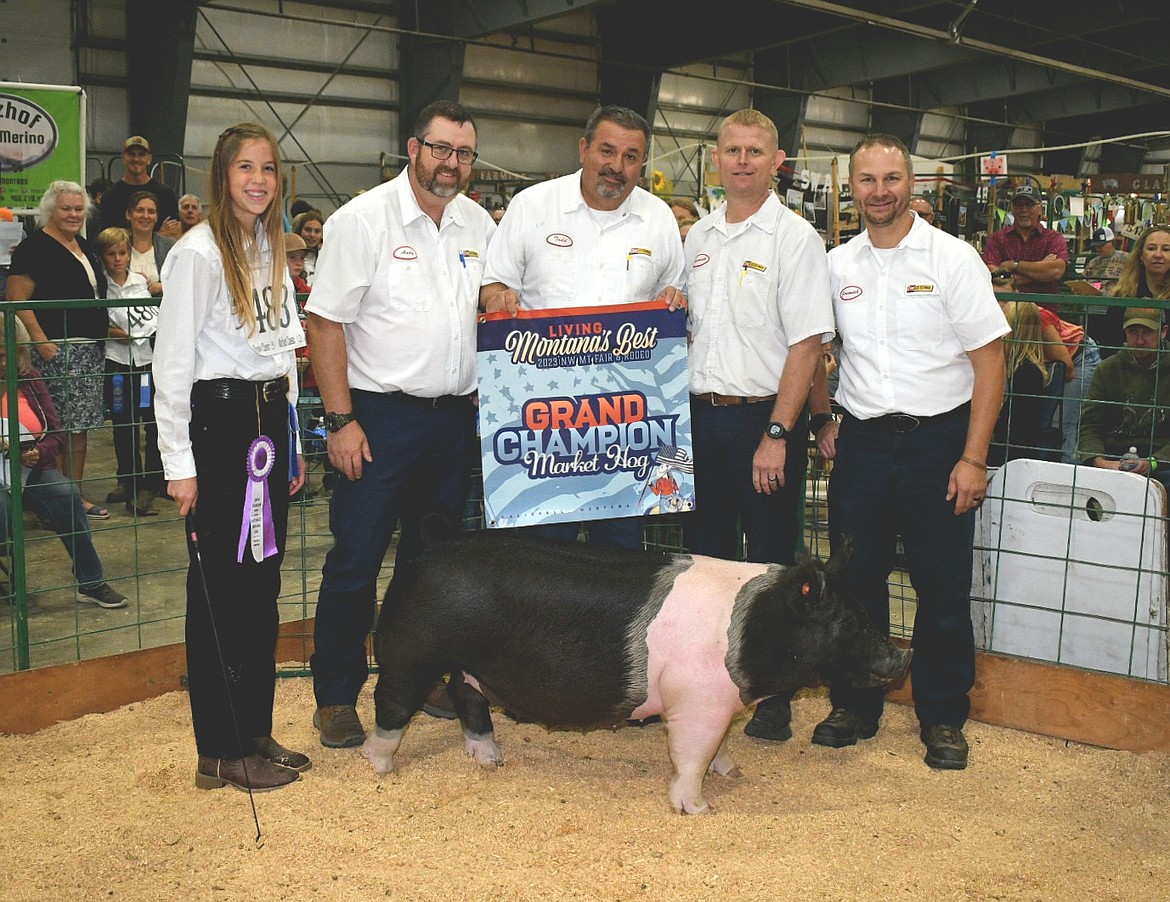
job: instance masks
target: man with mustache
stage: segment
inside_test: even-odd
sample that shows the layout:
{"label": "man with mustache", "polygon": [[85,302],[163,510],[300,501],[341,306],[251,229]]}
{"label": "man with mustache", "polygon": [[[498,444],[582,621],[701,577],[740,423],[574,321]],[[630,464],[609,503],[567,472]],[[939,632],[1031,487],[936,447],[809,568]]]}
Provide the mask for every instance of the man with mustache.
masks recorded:
{"label": "man with mustache", "polygon": [[[675,219],[668,204],[637,186],[652,131],[644,118],[631,109],[613,105],[598,108],[588,119],[579,147],[581,170],[528,188],[514,196],[489,252],[479,306],[488,312],[588,307],[660,300],[673,310],[684,305],[682,244]],[[641,517],[591,521],[587,525],[590,541],[608,546],[638,548],[643,546]],[[580,522],[533,527],[544,536],[576,539]]]}
{"label": "man with mustache", "polygon": [[476,449],[476,307],[486,251],[496,227],[487,211],[463,194],[477,156],[477,130],[471,114],[457,102],[437,101],[423,108],[407,141],[408,167],[397,177],[355,197],[330,216],[306,313],[313,366],[325,411],[329,460],[340,474],[331,497],[330,525],[335,540],[324,564],[316,613],[312,667],[317,708],[313,719],[323,745],[335,748],[357,746],[365,737],[355,706],[368,672],[365,642],[374,620],[377,578],[396,527],[402,526],[394,564],[394,580],[407,572],[421,551],[421,517],[434,510],[460,519]]}

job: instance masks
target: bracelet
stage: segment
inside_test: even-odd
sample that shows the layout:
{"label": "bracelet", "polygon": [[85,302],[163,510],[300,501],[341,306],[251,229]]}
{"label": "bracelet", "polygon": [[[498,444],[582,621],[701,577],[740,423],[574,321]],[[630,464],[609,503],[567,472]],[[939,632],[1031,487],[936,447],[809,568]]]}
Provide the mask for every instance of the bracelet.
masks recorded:
{"label": "bracelet", "polygon": [[1018,259],[1014,261],[1014,265],[1013,272],[1018,272],[1019,262],[1020,262]]}
{"label": "bracelet", "polygon": [[986,469],[986,463],[978,462],[964,455],[960,457],[961,461],[966,463],[974,467],[981,469]]}
{"label": "bracelet", "polygon": [[830,423],[837,421],[832,413],[819,413],[812,416],[809,421],[809,425],[812,435],[818,434],[820,430]]}
{"label": "bracelet", "polygon": [[1152,455],[1148,460],[1149,464],[1149,468],[1151,473],[1156,471],[1158,467],[1158,463],[1157,459]]}

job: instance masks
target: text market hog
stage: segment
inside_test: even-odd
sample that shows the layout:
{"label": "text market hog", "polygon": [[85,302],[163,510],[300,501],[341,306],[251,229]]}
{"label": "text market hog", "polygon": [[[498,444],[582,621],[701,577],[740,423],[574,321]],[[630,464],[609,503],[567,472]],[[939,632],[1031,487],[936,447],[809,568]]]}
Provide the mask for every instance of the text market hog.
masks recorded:
{"label": "text market hog", "polygon": [[503,759],[495,740],[489,705],[502,706],[518,718],[556,728],[584,729],[624,725],[628,719],[662,715],[673,772],[668,796],[676,812],[699,813],[709,809],[701,794],[704,774],[739,775],[726,747],[729,723],[746,706],[780,691],[819,685],[878,686],[904,675],[911,656],[869,625],[860,607],[838,594],[848,545],[824,564],[811,558],[791,567],[725,561],[709,557],[624,550],[541,540],[506,531],[469,533],[430,544],[408,578],[396,580],[385,601],[376,631],[376,729],[362,749],[378,773],[389,773],[406,727],[440,677],[450,672],[449,693],[460,720],[468,753],[483,765],[499,765]]}

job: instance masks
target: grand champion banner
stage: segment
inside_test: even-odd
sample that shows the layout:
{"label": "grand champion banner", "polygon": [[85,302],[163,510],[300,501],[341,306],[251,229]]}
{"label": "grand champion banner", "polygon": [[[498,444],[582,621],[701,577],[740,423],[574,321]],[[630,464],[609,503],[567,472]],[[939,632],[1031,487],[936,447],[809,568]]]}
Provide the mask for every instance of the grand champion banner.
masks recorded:
{"label": "grand champion banner", "polygon": [[482,315],[478,333],[479,409],[485,512],[488,527],[509,527],[676,512],[694,508],[694,480],[690,425],[685,311],[670,312],[660,301],[616,306],[521,312],[517,318],[503,313]]}

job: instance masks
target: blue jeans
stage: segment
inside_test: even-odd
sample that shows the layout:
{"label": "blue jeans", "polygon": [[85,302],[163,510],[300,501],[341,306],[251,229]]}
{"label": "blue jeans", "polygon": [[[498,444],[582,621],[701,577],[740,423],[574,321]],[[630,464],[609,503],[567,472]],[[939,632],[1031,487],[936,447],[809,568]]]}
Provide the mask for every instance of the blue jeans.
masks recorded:
{"label": "blue jeans", "polygon": [[1062,409],[1062,461],[1066,463],[1080,463],[1080,457],[1076,452],[1078,437],[1081,405],[1094,373],[1101,360],[1100,352],[1097,343],[1086,335],[1079,350],[1073,359],[1076,372],[1075,378],[1064,386]]}
{"label": "blue jeans", "polygon": [[[894,433],[887,421],[844,418],[837,441],[837,454],[829,482],[828,509],[831,547],[837,551],[845,535],[853,538],[853,553],[846,570],[846,588],[863,604],[875,628],[888,635],[890,618],[888,578],[895,565],[897,541],[901,535],[911,582],[917,594],[911,673],[916,713],[922,725],[945,724],[962,728],[970,711],[968,693],[975,679],[975,656],[970,604],[975,512],[955,516],[954,501],[945,500],[950,472],[962,453],[966,438],[969,408],[965,405],[952,413],[929,419],[911,433]],[[830,689],[832,707],[845,707],[868,721],[877,722],[883,710],[884,689]]]}
{"label": "blue jeans", "polygon": [[433,408],[398,395],[353,390],[353,409],[368,441],[373,461],[364,463],[361,480],[351,481],[338,475],[330,505],[330,526],[335,542],[324,563],[315,619],[314,652],[310,662],[318,706],[354,704],[368,676],[366,641],[375,620],[376,580],[396,527],[402,523],[395,559],[395,576],[405,573],[421,551],[421,520],[428,513],[441,511],[458,523],[462,514],[475,449],[476,413],[470,400],[455,407]]}
{"label": "blue jeans", "polygon": [[[34,470],[29,473],[23,487],[22,500],[29,509],[50,522],[66,548],[73,562],[73,571],[78,584],[89,589],[104,583],[103,568],[93,543],[89,522],[85,514],[78,485],[55,469]],[[9,487],[0,490],[0,543],[6,544],[9,539]]]}
{"label": "blue jeans", "polygon": [[791,565],[801,540],[798,506],[803,504],[803,481],[808,462],[806,441],[807,419],[801,414],[787,443],[783,488],[766,495],[756,491],[753,481],[753,457],[771,417],[772,402],[719,407],[692,400],[691,409],[696,488],[696,509],[682,516],[687,547],[691,552],[730,560],[737,557],[740,527],[746,538],[746,559],[753,562]]}

